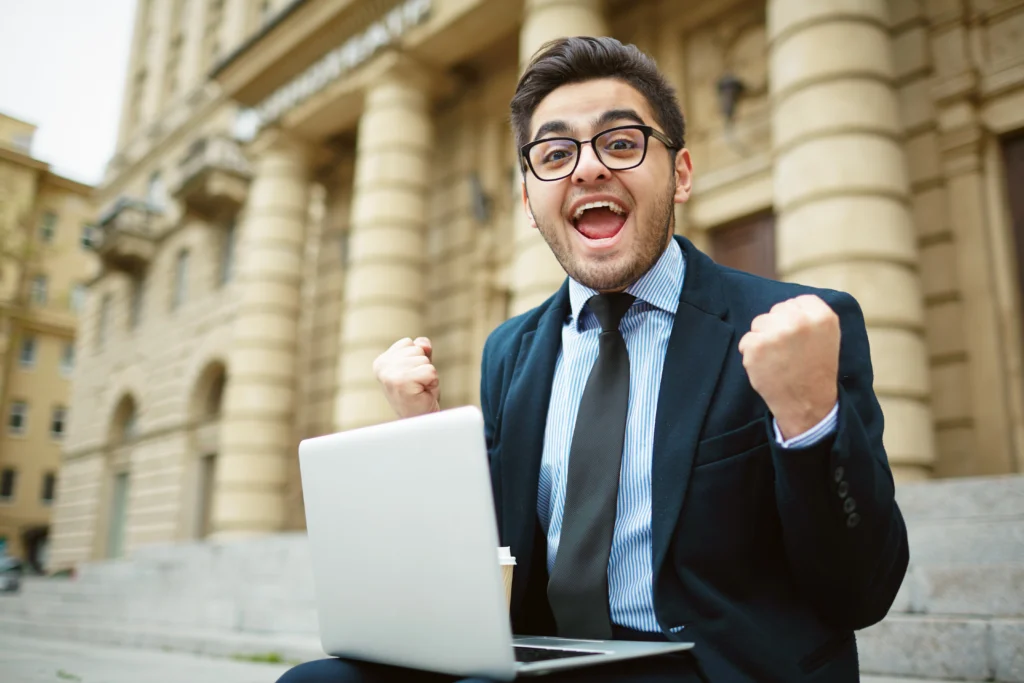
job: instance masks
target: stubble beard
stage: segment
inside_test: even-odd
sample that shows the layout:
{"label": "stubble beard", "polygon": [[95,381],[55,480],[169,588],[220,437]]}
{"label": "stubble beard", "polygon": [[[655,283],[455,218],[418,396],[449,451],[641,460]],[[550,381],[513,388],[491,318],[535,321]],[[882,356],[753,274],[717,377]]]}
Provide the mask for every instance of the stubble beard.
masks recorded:
{"label": "stubble beard", "polygon": [[589,261],[578,256],[570,245],[571,236],[564,232],[561,216],[552,221],[533,213],[538,228],[558,262],[570,277],[585,286],[598,291],[618,291],[624,289],[642,277],[658,260],[664,251],[674,227],[674,183],[670,183],[668,190],[655,200],[651,217],[644,225],[636,225],[638,239],[631,252],[609,260]]}

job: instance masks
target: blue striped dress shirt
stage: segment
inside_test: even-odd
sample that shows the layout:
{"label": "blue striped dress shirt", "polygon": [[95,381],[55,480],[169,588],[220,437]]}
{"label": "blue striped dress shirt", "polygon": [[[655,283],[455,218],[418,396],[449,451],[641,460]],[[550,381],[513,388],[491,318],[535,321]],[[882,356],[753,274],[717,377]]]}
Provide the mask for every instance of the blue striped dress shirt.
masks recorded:
{"label": "blue striped dress shirt", "polygon": [[[655,417],[663,365],[685,275],[685,261],[679,244],[673,239],[653,268],[625,291],[637,298],[619,324],[629,353],[631,381],[614,530],[608,569],[610,611],[613,624],[641,631],[656,632],[660,630],[654,613],[652,574],[652,514],[651,479]],[[587,379],[598,356],[600,326],[595,316],[584,303],[597,292],[569,279],[571,314],[562,329],[562,344],[556,364],[545,432],[538,491],[538,515],[547,536],[547,566],[550,573],[556,559],[563,517],[570,448],[577,412]],[[776,438],[785,447],[808,446],[831,433],[836,427],[838,403],[827,417],[808,432],[785,441],[775,425]]]}

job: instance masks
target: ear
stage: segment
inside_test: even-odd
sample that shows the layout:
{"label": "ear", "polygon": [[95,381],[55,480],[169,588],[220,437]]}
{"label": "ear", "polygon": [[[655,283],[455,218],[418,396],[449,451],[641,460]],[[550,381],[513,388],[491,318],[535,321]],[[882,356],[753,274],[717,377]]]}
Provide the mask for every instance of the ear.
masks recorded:
{"label": "ear", "polygon": [[675,176],[676,180],[674,198],[674,203],[685,203],[690,197],[692,186],[692,161],[688,149],[684,148],[677,153],[675,159]]}
{"label": "ear", "polygon": [[538,228],[529,200],[525,179],[524,179],[521,186],[522,188],[522,199],[525,212],[530,226],[534,229]]}

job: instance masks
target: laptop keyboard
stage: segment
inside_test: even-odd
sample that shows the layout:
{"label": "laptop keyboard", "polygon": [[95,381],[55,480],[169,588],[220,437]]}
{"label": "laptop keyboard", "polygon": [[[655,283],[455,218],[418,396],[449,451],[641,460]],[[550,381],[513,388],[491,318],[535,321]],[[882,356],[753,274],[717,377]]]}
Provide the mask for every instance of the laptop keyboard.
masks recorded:
{"label": "laptop keyboard", "polygon": [[520,663],[529,663],[599,654],[609,654],[606,652],[600,651],[568,650],[514,645],[514,649],[516,661]]}

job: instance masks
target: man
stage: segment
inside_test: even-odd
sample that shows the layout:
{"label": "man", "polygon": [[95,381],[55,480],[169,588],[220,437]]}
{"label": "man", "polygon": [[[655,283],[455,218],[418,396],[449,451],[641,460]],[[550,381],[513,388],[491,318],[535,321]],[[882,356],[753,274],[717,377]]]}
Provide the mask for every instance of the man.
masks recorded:
{"label": "man", "polygon": [[[717,265],[685,239],[674,237],[673,204],[688,201],[693,169],[684,142],[684,121],[673,92],[647,56],[610,38],[569,38],[546,45],[522,76],[512,102],[512,122],[522,157],[524,209],[569,276],[559,291],[539,307],[503,323],[488,338],[483,355],[481,399],[501,541],[518,557],[510,610],[516,634],[694,641],[692,656],[671,656],[553,676],[549,680],[704,680],[734,682],[859,680],[854,631],[882,620],[895,597],[908,563],[907,539],[882,441],[883,418],[874,393],[867,335],[858,304],[847,294],[770,281]],[[375,361],[375,371],[400,418],[439,410],[440,385],[428,339],[401,339]],[[446,680],[438,677],[328,660],[299,667],[308,680]]]}

